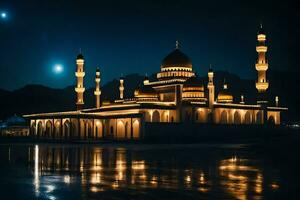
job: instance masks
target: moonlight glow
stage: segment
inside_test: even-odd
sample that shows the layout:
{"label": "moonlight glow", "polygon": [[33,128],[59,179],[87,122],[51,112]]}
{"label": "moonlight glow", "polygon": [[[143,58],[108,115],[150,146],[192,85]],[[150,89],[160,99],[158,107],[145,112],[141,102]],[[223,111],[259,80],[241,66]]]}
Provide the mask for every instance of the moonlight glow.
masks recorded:
{"label": "moonlight glow", "polygon": [[63,69],[63,66],[59,64],[57,64],[53,67],[55,68],[53,69],[56,74],[58,74],[62,73]]}
{"label": "moonlight glow", "polygon": [[7,14],[4,12],[1,13],[1,18],[4,19],[7,17]]}

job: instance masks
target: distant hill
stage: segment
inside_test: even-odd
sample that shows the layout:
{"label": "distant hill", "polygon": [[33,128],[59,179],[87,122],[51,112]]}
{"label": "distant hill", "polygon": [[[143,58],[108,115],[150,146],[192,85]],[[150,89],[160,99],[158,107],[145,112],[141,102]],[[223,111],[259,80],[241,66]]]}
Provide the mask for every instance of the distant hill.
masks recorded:
{"label": "distant hill", "polygon": [[[75,97],[74,86],[69,86],[63,89],[55,89],[40,85],[27,85],[19,89],[11,91],[0,89],[0,120],[16,114],[20,115],[43,112],[65,111],[75,109]],[[268,78],[270,81],[270,88],[269,92],[271,97],[270,101],[274,101],[274,98],[277,94],[280,98],[280,104],[289,107],[288,119],[295,120],[299,120],[299,116],[300,106],[299,102],[300,98],[297,94],[298,89],[296,75],[291,73],[286,72],[268,71]],[[216,71],[214,80],[216,89],[216,95],[222,87],[224,80],[228,83],[229,89],[235,97],[235,101],[240,101],[240,95],[243,94],[246,102],[254,103],[256,98],[255,80],[242,79],[238,76],[225,71]],[[137,74],[131,74],[124,77],[125,94],[125,98],[133,97],[134,91],[137,86],[142,83],[144,76]],[[101,98],[107,100],[113,100],[119,97],[119,79],[113,79],[102,86],[102,94]],[[93,94],[94,88],[88,88],[85,93],[85,108],[94,107],[94,96]],[[206,87],[207,77],[201,77]],[[151,75],[150,80],[155,78],[155,75]]]}

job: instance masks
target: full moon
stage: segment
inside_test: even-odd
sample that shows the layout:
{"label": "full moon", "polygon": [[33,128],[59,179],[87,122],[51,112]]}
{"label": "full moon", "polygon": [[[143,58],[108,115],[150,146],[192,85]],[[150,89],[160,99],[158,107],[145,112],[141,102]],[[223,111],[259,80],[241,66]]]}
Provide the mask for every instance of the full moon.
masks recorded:
{"label": "full moon", "polygon": [[5,19],[7,16],[8,15],[4,12],[1,13],[1,18]]}
{"label": "full moon", "polygon": [[63,70],[63,66],[61,64],[57,64],[53,67],[55,68],[53,69],[55,73],[60,74]]}

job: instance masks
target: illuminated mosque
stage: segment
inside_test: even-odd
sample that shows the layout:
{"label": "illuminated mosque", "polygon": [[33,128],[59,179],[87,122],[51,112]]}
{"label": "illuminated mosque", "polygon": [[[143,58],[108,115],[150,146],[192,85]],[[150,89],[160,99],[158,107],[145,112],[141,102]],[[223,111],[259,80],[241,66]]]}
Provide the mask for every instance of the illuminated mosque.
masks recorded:
{"label": "illuminated mosque", "polygon": [[147,76],[139,87],[135,89],[133,98],[128,99],[124,98],[124,77],[119,78],[119,87],[119,98],[111,102],[101,100],[100,71],[98,67],[95,76],[95,108],[84,109],[84,94],[85,90],[84,83],[85,72],[84,67],[84,55],[78,54],[76,61],[77,66],[75,74],[77,81],[75,89],[77,96],[77,111],[71,111],[25,115],[24,117],[30,120],[30,133],[32,136],[61,139],[85,139],[89,138],[98,139],[106,138],[115,139],[142,139],[145,133],[145,124],[160,123],[162,128],[164,123],[182,123],[186,122],[195,123],[226,124],[264,124],[268,123],[281,124],[281,112],[288,110],[279,106],[279,96],[274,97],[274,101],[269,101],[264,97],[269,87],[269,83],[267,77],[268,63],[266,57],[267,48],[266,43],[266,36],[261,25],[257,35],[257,44],[256,49],[258,56],[255,68],[257,71],[257,80],[255,85],[258,93],[257,102],[251,104],[244,101],[244,96],[242,95],[238,98],[240,102],[235,102],[233,96],[228,89],[231,86],[224,82],[222,89],[216,95],[214,81],[214,73],[211,66],[208,71],[208,80],[206,85],[193,71],[192,61],[179,48],[178,42],[176,42],[176,48],[168,55],[163,59],[160,70],[155,81],[150,81]]}

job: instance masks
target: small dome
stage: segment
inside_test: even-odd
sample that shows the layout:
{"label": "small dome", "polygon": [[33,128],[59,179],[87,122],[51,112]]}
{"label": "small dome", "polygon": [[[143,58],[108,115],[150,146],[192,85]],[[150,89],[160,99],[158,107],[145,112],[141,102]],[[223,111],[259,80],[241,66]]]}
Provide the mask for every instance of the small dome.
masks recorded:
{"label": "small dome", "polygon": [[179,67],[192,68],[192,63],[188,56],[182,52],[177,48],[164,58],[161,65],[161,68],[174,67]]}
{"label": "small dome", "polygon": [[195,76],[192,76],[194,77],[190,77],[185,83],[184,81],[183,88],[183,92],[199,92],[203,93],[204,91],[204,87],[203,82],[199,77]]}
{"label": "small dome", "polygon": [[217,98],[217,101],[221,103],[231,103],[233,102],[233,98],[232,94],[228,91],[227,86],[227,84],[224,84],[224,86],[223,90],[220,91]]}
{"label": "small dome", "polygon": [[81,53],[77,55],[77,59],[84,59],[84,57]]}

